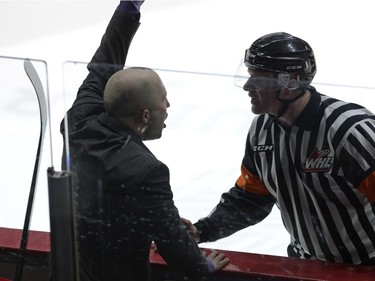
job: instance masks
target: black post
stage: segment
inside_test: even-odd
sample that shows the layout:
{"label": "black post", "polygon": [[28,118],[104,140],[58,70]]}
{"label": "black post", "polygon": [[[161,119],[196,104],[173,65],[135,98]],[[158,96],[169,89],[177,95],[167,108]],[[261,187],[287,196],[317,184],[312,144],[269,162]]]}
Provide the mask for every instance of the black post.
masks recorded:
{"label": "black post", "polygon": [[52,273],[52,281],[79,281],[78,270],[78,264],[76,244],[73,196],[71,174],[66,171],[54,171],[53,167],[49,167],[48,172],[49,208],[50,212],[51,253]]}

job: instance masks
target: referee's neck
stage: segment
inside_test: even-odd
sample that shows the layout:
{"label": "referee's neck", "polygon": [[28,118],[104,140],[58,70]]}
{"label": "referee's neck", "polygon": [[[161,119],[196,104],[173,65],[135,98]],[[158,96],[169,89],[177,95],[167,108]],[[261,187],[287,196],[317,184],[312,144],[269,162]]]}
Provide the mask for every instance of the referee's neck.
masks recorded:
{"label": "referee's neck", "polygon": [[300,98],[289,104],[283,115],[278,118],[278,120],[282,125],[286,127],[291,127],[303,111],[307,105],[310,100],[311,96],[310,90],[306,90],[305,94]]}

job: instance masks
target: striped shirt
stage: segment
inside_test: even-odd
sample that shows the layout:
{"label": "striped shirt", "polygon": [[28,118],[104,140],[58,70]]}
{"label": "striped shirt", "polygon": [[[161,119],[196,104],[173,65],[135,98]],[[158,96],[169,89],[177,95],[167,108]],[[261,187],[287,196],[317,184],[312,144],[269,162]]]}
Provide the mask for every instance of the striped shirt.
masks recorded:
{"label": "striped shirt", "polygon": [[323,260],[359,264],[375,256],[375,115],[361,106],[352,103],[348,103],[319,94],[311,87],[312,98],[294,125],[288,128],[284,127],[269,115],[260,115],[255,117],[249,131],[245,155],[242,165],[242,174],[237,181],[237,186],[247,191],[259,194],[271,194],[280,210],[284,224],[291,236],[292,242],[302,255]]}

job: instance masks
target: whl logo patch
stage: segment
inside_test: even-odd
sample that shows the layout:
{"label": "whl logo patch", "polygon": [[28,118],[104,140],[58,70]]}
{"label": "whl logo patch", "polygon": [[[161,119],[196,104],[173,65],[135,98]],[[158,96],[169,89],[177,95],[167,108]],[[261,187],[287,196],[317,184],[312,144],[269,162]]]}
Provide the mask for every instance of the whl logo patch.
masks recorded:
{"label": "whl logo patch", "polygon": [[332,167],[333,161],[333,157],[328,157],[329,151],[330,153],[329,149],[324,149],[319,151],[316,147],[313,152],[305,159],[301,166],[303,172],[323,172],[330,171],[328,170]]}

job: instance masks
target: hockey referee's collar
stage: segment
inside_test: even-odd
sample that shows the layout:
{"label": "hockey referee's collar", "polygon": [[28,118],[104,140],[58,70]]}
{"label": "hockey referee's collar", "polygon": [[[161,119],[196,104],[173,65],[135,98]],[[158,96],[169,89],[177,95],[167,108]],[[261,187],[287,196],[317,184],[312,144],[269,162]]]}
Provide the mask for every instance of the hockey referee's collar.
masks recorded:
{"label": "hockey referee's collar", "polygon": [[[321,99],[319,94],[314,87],[310,86],[308,88],[309,92],[310,90],[311,96],[310,100],[308,103],[305,108],[297,119],[293,126],[296,126],[304,130],[310,131],[312,127],[314,120],[314,118],[313,118],[318,110],[320,103]],[[271,125],[275,122],[278,122],[276,118],[270,115],[265,126],[265,129],[269,129]]]}

